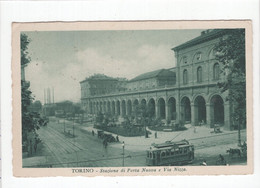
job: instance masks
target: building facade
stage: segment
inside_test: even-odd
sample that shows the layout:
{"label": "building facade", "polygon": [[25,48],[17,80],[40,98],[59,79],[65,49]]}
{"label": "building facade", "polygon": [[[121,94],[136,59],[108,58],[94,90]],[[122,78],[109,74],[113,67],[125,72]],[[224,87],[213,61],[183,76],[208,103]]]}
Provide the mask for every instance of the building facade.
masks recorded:
{"label": "building facade", "polygon": [[[228,30],[220,30],[207,30],[202,32],[201,35],[191,40],[172,49],[174,51],[177,62],[175,67],[171,69],[162,69],[140,75],[129,81],[121,81],[117,79],[113,79],[108,77],[106,81],[93,77],[80,82],[81,86],[81,100],[83,107],[88,113],[93,114],[99,112],[115,114],[122,116],[133,114],[136,105],[141,104],[145,104],[154,110],[154,117],[164,119],[176,121],[189,122],[193,125],[197,125],[200,123],[204,123],[208,126],[212,127],[216,124],[221,124],[226,129],[232,129],[231,116],[231,105],[225,99],[228,93],[221,93],[216,84],[225,78],[221,72],[221,64],[216,61],[214,46],[219,42],[219,38],[224,36]],[[99,92],[92,92],[93,88],[99,88]]]}

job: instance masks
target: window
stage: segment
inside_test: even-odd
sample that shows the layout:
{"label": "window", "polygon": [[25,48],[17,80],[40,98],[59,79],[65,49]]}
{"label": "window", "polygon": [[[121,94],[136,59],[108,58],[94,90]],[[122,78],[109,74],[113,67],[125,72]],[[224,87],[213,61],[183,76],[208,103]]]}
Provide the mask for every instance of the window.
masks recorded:
{"label": "window", "polygon": [[198,67],[197,72],[197,82],[202,82],[202,68],[200,67]]}
{"label": "window", "polygon": [[183,84],[187,84],[188,82],[188,73],[186,69],[183,71]]}
{"label": "window", "polygon": [[165,155],[165,152],[162,152],[161,155],[161,157],[165,157],[166,153]]}
{"label": "window", "polygon": [[196,59],[197,61],[201,60],[201,53],[197,53],[196,55]]}
{"label": "window", "polygon": [[219,80],[219,76],[220,72],[219,64],[217,62],[215,65],[214,63],[213,70],[213,79],[215,80]]}
{"label": "window", "polygon": [[215,48],[214,48],[210,51],[209,55],[209,59],[214,59],[216,55],[217,52]]}
{"label": "window", "polygon": [[193,62],[198,62],[202,60],[202,53],[201,52],[197,52],[193,57]]}
{"label": "window", "polygon": [[183,58],[183,64],[187,64],[187,57],[185,55]]}

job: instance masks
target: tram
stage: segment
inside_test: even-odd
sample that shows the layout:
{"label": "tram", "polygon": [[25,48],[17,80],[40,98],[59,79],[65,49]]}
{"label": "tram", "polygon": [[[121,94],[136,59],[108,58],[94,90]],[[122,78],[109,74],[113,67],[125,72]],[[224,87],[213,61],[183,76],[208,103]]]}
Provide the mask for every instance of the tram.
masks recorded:
{"label": "tram", "polygon": [[149,150],[146,151],[147,154],[146,159],[146,164],[149,166],[159,166],[176,165],[178,166],[187,163],[191,163],[194,159],[194,145],[192,145],[186,140],[180,140],[182,141],[174,142],[168,141],[164,143],[160,144],[152,144]]}

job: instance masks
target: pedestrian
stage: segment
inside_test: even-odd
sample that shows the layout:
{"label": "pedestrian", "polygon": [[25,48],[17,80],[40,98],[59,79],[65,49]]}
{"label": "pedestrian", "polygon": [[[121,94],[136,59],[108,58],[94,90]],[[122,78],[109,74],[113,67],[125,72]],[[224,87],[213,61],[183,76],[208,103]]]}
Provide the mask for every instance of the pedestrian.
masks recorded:
{"label": "pedestrian", "polygon": [[155,140],[157,137],[157,130],[155,133]]}
{"label": "pedestrian", "polygon": [[220,154],[219,155],[219,159],[222,163],[224,161],[224,157]]}
{"label": "pedestrian", "polygon": [[96,135],[95,134],[94,130],[92,130],[92,136]]}
{"label": "pedestrian", "polygon": [[107,148],[107,144],[108,146],[106,138],[103,142],[103,146],[106,148]]}
{"label": "pedestrian", "polygon": [[217,164],[222,165],[226,165],[226,162],[224,158],[220,153],[219,156],[219,157],[217,161]]}
{"label": "pedestrian", "polygon": [[117,142],[119,142],[119,138],[117,134],[116,138]]}
{"label": "pedestrian", "polygon": [[194,133],[198,132],[196,130],[196,126],[194,126]]}

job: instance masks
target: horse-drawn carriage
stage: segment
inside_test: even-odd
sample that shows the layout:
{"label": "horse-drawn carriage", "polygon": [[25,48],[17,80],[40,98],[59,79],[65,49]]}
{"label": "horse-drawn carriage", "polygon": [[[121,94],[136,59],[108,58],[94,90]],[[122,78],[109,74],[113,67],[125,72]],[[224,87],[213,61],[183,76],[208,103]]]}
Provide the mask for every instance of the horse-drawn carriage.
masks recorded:
{"label": "horse-drawn carriage", "polygon": [[247,157],[247,145],[245,141],[241,146],[238,146],[241,148],[231,148],[226,151],[228,154],[229,152],[229,155],[231,158],[235,156],[242,157],[242,156]]}

